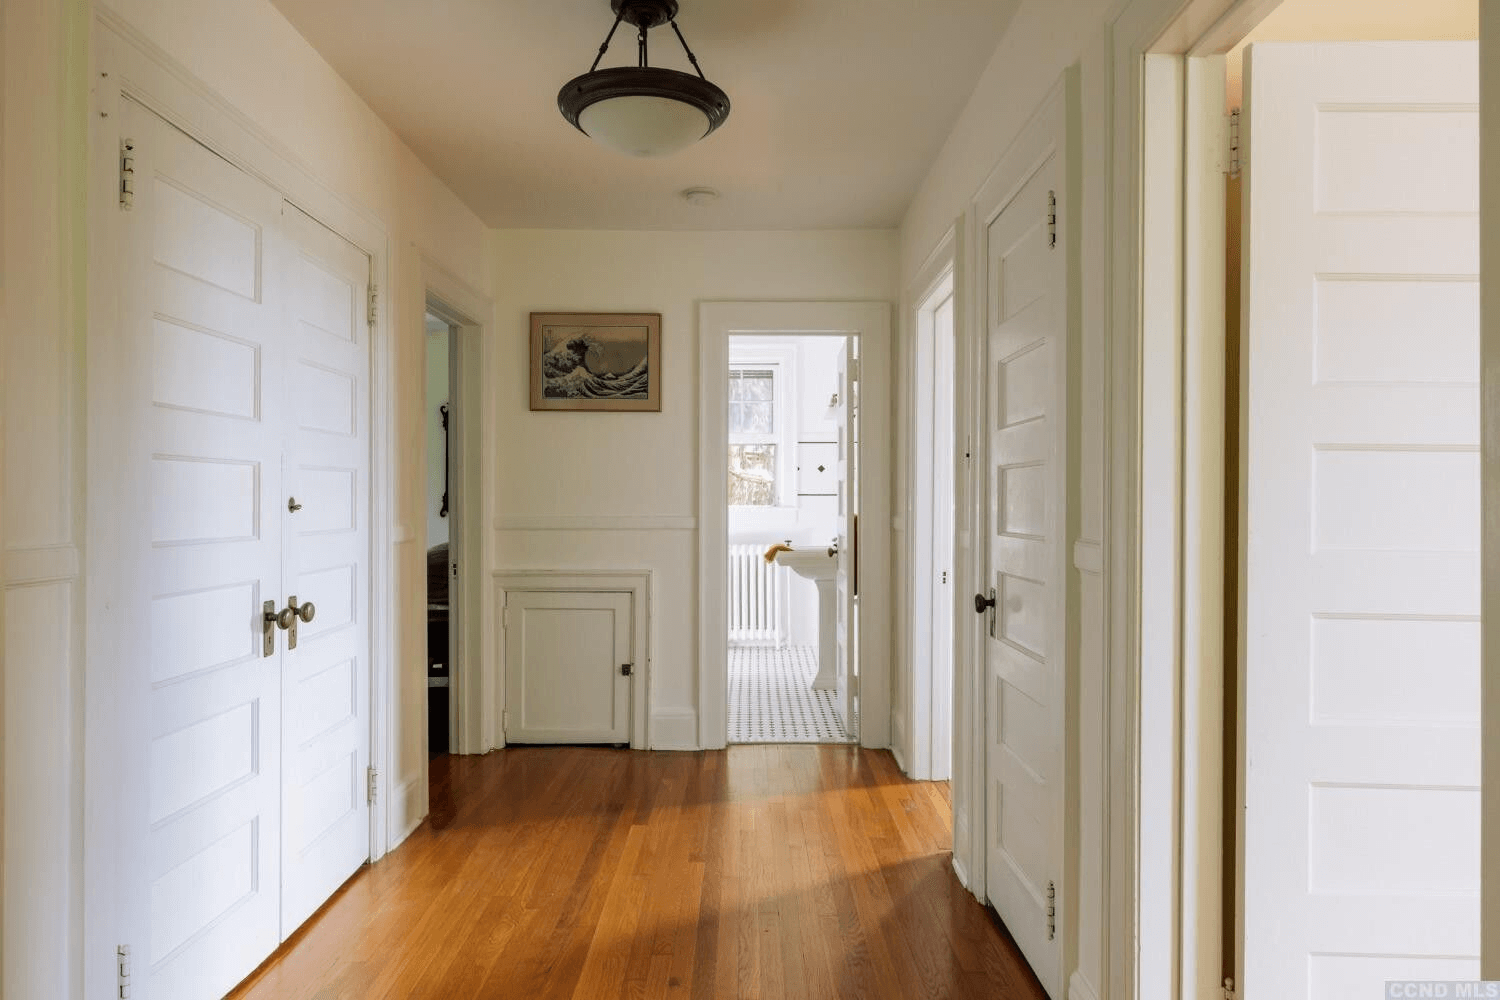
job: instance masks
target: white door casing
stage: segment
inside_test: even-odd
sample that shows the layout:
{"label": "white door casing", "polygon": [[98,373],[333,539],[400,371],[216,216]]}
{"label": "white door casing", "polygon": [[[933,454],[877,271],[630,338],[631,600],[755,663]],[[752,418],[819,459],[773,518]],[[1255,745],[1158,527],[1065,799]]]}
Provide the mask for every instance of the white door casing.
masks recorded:
{"label": "white door casing", "polygon": [[312,622],[299,622],[298,646],[284,655],[282,898],[283,939],[308,916],[369,857],[369,804],[366,785],[369,756],[369,419],[370,328],[368,322],[369,259],[365,253],[289,204],[283,203],[283,228],[289,238],[285,285],[288,294],[285,439],[287,500],[279,505],[288,525],[282,594],[315,604]]}
{"label": "white door casing", "polygon": [[[632,682],[635,673],[632,594],[627,592],[573,592],[537,590],[507,593],[504,606],[506,699],[505,734],[506,743],[630,743]],[[629,663],[632,674],[627,676],[621,668]]]}
{"label": "white door casing", "polygon": [[983,457],[987,498],[984,597],[995,601],[984,613],[986,821],[986,893],[1050,996],[1063,997],[1062,946],[1065,784],[1063,741],[1065,721],[1068,563],[1065,537],[1067,380],[1066,256],[1059,217],[1065,176],[1061,142],[1062,114],[1042,115],[1012,169],[999,171],[981,192],[982,314],[986,335]]}
{"label": "white door casing", "polygon": [[1243,994],[1249,1000],[1375,996],[1389,979],[1468,979],[1478,976],[1479,800],[1478,103],[1476,46],[1468,43],[1255,44],[1246,64],[1245,149],[1246,517],[1242,691],[1243,777]]}
{"label": "white door casing", "polygon": [[836,603],[836,660],[834,706],[846,733],[857,738],[858,698],[858,512],[859,490],[857,453],[859,365],[858,338],[848,337],[844,353],[837,363],[841,397],[838,415],[838,508],[837,567],[835,577]]}
{"label": "white door casing", "polygon": [[[367,391],[370,360],[365,296],[370,258],[284,202],[279,192],[222,160],[134,102],[121,102],[135,154],[135,201],[122,230],[120,333],[148,363],[149,378],[131,380],[122,397],[119,465],[149,468],[147,523],[130,525],[148,552],[146,656],[122,655],[120,688],[140,695],[150,717],[145,750],[125,753],[145,766],[148,806],[121,840],[140,844],[149,862],[139,878],[147,902],[135,964],[144,996],[191,999],[221,996],[251,971],[370,855],[370,827],[363,780],[369,754],[369,445]],[[263,645],[264,604],[281,611],[292,595],[320,605],[296,652],[287,651],[288,632],[274,627],[269,656]],[[310,362],[345,379],[342,395],[302,377]],[[316,326],[327,339],[342,315],[343,346],[331,350],[307,335]],[[338,411],[343,434],[318,425],[318,418]],[[329,568],[344,572],[345,587],[330,587]]]}

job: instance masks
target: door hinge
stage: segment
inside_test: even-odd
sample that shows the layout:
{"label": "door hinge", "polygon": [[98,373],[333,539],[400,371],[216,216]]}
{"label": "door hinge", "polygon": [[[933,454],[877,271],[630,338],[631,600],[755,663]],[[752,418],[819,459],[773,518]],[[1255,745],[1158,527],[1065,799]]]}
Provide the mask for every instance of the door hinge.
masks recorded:
{"label": "door hinge", "polygon": [[1224,1000],[1236,1000],[1236,991],[1233,977],[1226,977],[1223,982],[1223,992]]}
{"label": "door hinge", "polygon": [[117,977],[118,995],[121,1000],[130,1000],[131,994],[131,947],[127,944],[117,945]]}
{"label": "door hinge", "polygon": [[368,314],[367,321],[370,326],[376,326],[378,315],[378,288],[374,283],[370,283],[368,290]]}
{"label": "door hinge", "polygon": [[1048,940],[1054,940],[1056,933],[1056,914],[1055,885],[1054,881],[1048,881],[1047,886],[1046,927]]}
{"label": "door hinge", "polygon": [[121,140],[120,153],[120,172],[119,205],[122,210],[128,211],[133,208],[134,184],[134,154],[135,146],[132,139],[126,138]]}
{"label": "door hinge", "polygon": [[1057,199],[1055,191],[1049,190],[1048,195],[1048,202],[1047,219],[1049,238],[1049,248],[1055,248],[1057,244]]}
{"label": "door hinge", "polygon": [[1240,142],[1241,110],[1235,109],[1224,117],[1224,133],[1222,151],[1222,166],[1224,173],[1233,178],[1239,176],[1241,171]]}
{"label": "door hinge", "polygon": [[372,765],[367,768],[367,803],[373,806],[377,800],[379,783],[379,772],[377,768]]}
{"label": "door hinge", "polygon": [[629,677],[633,675],[633,664],[627,663],[620,665],[620,673],[622,676]]}

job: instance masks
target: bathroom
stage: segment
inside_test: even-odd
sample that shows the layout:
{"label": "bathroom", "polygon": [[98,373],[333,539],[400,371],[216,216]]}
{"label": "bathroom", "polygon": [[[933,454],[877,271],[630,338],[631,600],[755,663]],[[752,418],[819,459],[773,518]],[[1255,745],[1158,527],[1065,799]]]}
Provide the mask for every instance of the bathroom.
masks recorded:
{"label": "bathroom", "polygon": [[857,586],[849,544],[857,505],[851,466],[840,456],[853,453],[857,415],[857,361],[851,357],[851,339],[843,336],[731,336],[729,355],[728,541],[729,545],[729,741],[847,743],[857,739],[857,693],[850,685],[854,670],[846,623],[855,620]]}

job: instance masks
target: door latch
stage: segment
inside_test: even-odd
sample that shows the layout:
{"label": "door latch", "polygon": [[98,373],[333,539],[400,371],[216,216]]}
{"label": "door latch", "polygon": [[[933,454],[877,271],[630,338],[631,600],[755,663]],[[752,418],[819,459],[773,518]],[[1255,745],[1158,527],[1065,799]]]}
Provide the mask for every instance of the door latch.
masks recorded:
{"label": "door latch", "polygon": [[988,615],[988,630],[991,638],[996,638],[996,607],[997,593],[995,588],[991,587],[988,592],[988,598],[981,594],[976,594],[974,598],[974,608],[977,613]]}
{"label": "door latch", "polygon": [[622,676],[632,676],[633,672],[633,664],[627,663],[620,665],[620,672]]}

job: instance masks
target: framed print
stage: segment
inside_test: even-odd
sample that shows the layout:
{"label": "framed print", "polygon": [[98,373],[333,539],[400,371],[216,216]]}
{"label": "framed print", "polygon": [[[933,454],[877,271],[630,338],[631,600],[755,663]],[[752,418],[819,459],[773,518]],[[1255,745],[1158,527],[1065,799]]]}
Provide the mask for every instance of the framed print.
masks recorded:
{"label": "framed print", "polygon": [[531,313],[531,354],[530,409],[538,410],[661,411],[660,338],[661,314]]}

